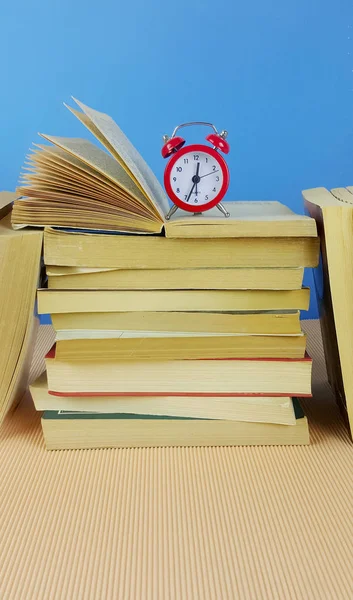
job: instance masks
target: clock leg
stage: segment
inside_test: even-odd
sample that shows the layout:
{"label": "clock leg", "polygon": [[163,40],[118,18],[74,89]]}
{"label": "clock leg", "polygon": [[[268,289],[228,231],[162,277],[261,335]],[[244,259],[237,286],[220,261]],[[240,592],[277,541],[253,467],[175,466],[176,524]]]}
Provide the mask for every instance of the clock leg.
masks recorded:
{"label": "clock leg", "polygon": [[222,213],[226,218],[230,217],[230,214],[224,207],[221,203],[219,203],[216,205],[217,207]]}
{"label": "clock leg", "polygon": [[174,213],[178,210],[178,207],[175,205],[173,205],[170,209],[166,216],[165,215],[166,220],[169,220]]}

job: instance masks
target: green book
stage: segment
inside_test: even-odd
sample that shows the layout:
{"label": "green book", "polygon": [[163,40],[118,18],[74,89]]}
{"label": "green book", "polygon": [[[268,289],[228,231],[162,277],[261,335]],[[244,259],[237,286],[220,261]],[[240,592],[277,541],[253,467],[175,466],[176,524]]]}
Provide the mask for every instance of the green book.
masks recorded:
{"label": "green book", "polygon": [[47,449],[75,449],[133,447],[204,446],[261,445],[300,445],[309,444],[309,432],[307,420],[297,399],[293,399],[296,421],[296,425],[281,425],[269,423],[261,423],[181,417],[143,415],[123,413],[98,413],[63,411],[45,411],[42,417],[42,428]]}

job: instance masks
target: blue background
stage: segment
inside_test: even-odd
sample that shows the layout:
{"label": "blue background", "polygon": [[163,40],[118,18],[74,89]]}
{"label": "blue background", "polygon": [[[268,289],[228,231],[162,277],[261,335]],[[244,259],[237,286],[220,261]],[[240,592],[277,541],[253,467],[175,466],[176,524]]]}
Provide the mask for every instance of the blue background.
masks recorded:
{"label": "blue background", "polygon": [[[73,95],[88,105],[111,114],[137,147],[161,180],[164,166],[160,153],[162,133],[170,133],[177,123],[192,120],[208,120],[229,131],[231,183],[227,199],[277,199],[302,213],[301,189],[318,186],[334,187],[352,184],[353,6],[351,1],[299,0],[292,2],[255,0],[245,3],[228,0],[130,1],[35,0],[28,2],[14,0],[1,6],[0,33],[1,87],[0,100],[2,141],[0,147],[0,189],[14,189],[24,157],[38,131],[55,135],[85,137],[86,131],[62,105]],[[200,141],[200,132],[195,131],[187,141]],[[316,306],[313,302],[309,316],[316,316]],[[311,283],[311,273],[307,273],[306,282]]]}

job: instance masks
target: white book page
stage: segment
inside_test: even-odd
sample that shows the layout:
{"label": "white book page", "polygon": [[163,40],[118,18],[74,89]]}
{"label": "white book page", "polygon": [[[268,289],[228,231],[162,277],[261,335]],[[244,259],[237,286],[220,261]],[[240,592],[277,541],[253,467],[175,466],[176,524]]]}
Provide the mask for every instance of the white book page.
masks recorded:
{"label": "white book page", "polygon": [[108,149],[112,148],[122,160],[131,172],[163,219],[170,207],[165,193],[159,182],[150,168],[136,149],[110,116],[90,108],[74,98],[73,99],[106,140]]}

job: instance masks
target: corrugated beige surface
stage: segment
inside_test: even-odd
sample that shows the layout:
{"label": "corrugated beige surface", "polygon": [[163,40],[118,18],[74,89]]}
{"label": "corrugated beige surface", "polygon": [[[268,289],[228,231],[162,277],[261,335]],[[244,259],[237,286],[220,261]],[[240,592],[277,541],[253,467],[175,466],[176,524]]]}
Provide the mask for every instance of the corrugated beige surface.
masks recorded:
{"label": "corrugated beige surface", "polygon": [[[7,421],[1,437],[0,484],[0,600],[25,599],[100,599],[161,599],[220,600],[353,599],[353,449],[326,384],[318,324],[309,321],[305,327],[309,334],[309,348],[315,359],[315,398],[305,403],[311,427],[311,447],[200,448],[71,451],[45,452],[42,440],[39,417],[27,400]],[[43,354],[48,330],[42,329],[39,351]],[[41,370],[38,357],[35,370]]]}

